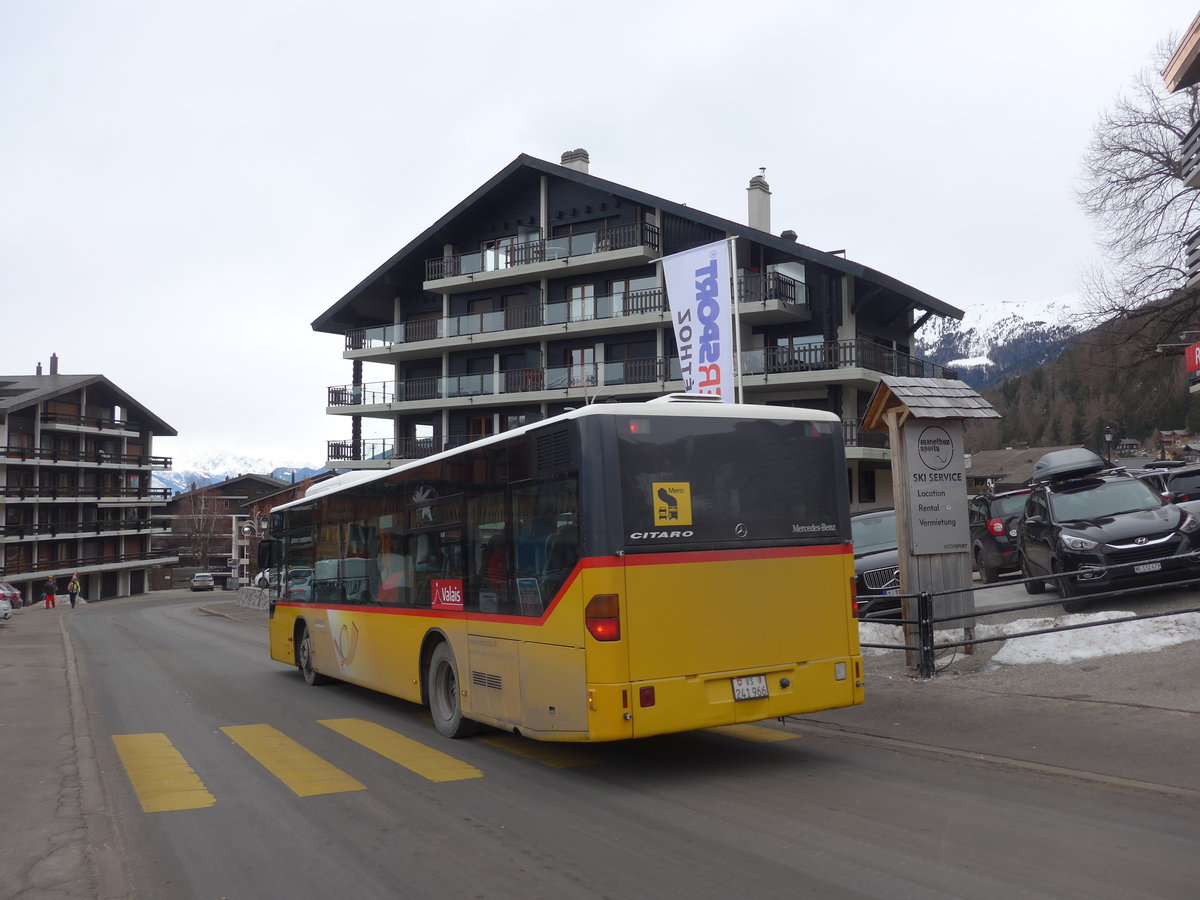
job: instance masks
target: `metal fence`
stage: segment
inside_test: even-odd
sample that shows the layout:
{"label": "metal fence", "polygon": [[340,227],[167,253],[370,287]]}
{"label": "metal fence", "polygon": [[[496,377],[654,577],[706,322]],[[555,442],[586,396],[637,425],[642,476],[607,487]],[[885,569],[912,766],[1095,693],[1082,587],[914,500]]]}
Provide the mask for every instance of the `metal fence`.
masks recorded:
{"label": "metal fence", "polygon": [[[1100,592],[1078,593],[1065,598],[1060,593],[1053,599],[994,607],[965,614],[934,616],[934,598],[969,591],[976,592],[1032,582],[1057,582],[1078,573],[1071,572],[1034,578],[1007,579],[994,583],[899,595],[901,602],[907,599],[910,616],[915,605],[915,618],[897,618],[860,620],[878,624],[915,626],[917,645],[862,643],[862,648],[912,652],[918,656],[917,672],[920,678],[927,679],[936,676],[935,653],[939,650],[968,648],[983,644],[1039,635],[1142,620],[1200,613],[1200,606],[1071,624],[989,637],[975,637],[970,628],[965,629],[966,636],[960,641],[946,641],[935,644],[936,626],[971,620],[976,620],[1018,611],[1056,606],[1078,601],[1089,602],[1139,595],[1155,591],[1200,585],[1200,554],[1189,554],[1197,568],[1191,576],[1179,580]],[[1136,562],[1106,567],[1110,572],[1146,563],[1140,559]],[[1160,557],[1159,562],[1180,563],[1180,556]],[[1185,568],[1180,574],[1191,574]]]}

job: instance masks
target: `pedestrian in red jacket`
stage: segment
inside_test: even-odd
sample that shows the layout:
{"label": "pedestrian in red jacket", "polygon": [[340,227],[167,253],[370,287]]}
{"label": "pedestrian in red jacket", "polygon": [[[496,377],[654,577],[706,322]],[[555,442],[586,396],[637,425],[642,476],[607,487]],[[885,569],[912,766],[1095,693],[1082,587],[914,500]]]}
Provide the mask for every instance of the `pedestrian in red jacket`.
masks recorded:
{"label": "pedestrian in red jacket", "polygon": [[48,577],[43,585],[44,608],[56,608],[56,583],[53,577]]}

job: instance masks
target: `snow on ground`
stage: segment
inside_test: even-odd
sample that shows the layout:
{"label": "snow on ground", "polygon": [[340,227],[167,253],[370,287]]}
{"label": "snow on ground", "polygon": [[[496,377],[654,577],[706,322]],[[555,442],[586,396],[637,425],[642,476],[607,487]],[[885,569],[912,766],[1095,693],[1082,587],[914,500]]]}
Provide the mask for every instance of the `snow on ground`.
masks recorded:
{"label": "snow on ground", "polygon": [[[1051,662],[1065,664],[1085,659],[1121,654],[1151,652],[1181,643],[1200,640],[1200,614],[1191,614],[1089,627],[1019,638],[1004,642],[991,660],[992,664],[1017,665]],[[1102,612],[1023,619],[1000,625],[980,625],[976,627],[976,638],[994,637],[1044,629],[1128,617],[1136,614],[1128,611],[1104,611]],[[860,621],[860,640],[866,643],[900,645],[904,643],[902,627]],[[938,631],[934,642],[962,640],[962,631]],[[864,656],[894,651],[864,648]]]}

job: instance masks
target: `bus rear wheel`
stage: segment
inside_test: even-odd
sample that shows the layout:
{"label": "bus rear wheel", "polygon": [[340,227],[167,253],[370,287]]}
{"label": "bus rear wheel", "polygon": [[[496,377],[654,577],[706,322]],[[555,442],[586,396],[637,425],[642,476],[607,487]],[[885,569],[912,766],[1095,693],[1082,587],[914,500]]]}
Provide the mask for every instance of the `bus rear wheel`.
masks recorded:
{"label": "bus rear wheel", "polygon": [[316,671],[314,665],[313,644],[308,625],[304,624],[296,653],[296,666],[307,684],[311,686],[317,686],[327,683],[328,679]]}
{"label": "bus rear wheel", "polygon": [[435,727],[440,734],[448,738],[465,737],[474,731],[474,725],[462,715],[458,673],[453,653],[448,643],[443,642],[438,645],[431,655],[428,672],[428,693],[430,710]]}

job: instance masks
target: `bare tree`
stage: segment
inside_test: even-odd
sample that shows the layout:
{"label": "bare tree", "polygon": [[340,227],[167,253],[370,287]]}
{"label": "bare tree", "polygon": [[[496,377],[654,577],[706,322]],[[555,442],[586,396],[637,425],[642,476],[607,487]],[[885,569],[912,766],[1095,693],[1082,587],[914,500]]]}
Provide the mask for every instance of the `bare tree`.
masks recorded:
{"label": "bare tree", "polygon": [[[1104,323],[1126,323],[1121,333],[1150,353],[1158,343],[1177,340],[1178,333],[1193,322],[1199,291],[1185,288],[1184,245],[1200,225],[1200,190],[1184,186],[1184,156],[1180,146],[1200,116],[1200,89],[1192,87],[1170,94],[1160,74],[1176,42],[1169,39],[1158,46],[1152,57],[1153,65],[1139,73],[1130,92],[1119,96],[1111,109],[1101,116],[1084,160],[1084,178],[1078,194],[1083,209],[1099,224],[1107,268],[1097,268],[1085,276],[1088,313],[1094,325],[1110,330]],[[1145,327],[1128,328],[1131,322]]]}
{"label": "bare tree", "polygon": [[226,550],[230,543],[228,515],[218,508],[219,504],[204,490],[194,490],[180,499],[172,527],[172,542],[178,542],[180,558],[192,560],[194,564],[206,569],[211,565],[213,554],[219,550]]}

